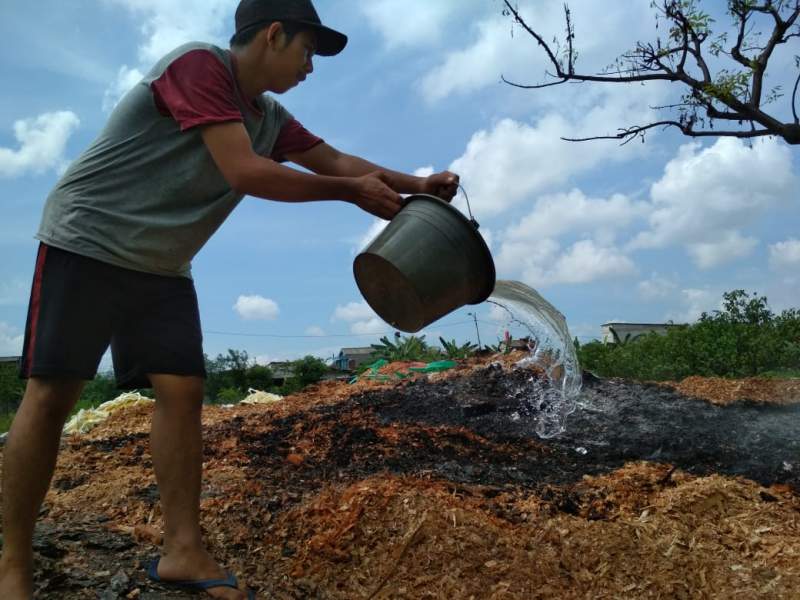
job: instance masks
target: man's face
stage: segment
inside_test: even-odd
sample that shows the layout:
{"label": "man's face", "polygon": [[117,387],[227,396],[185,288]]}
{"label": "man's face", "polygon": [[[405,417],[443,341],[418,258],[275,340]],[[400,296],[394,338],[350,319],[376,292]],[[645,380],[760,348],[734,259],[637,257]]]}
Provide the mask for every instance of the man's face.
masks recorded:
{"label": "man's face", "polygon": [[310,31],[301,31],[295,35],[287,45],[284,40],[281,48],[274,55],[271,68],[271,82],[270,91],[281,94],[294,87],[305,80],[307,76],[313,72],[313,58],[316,47],[315,35]]}

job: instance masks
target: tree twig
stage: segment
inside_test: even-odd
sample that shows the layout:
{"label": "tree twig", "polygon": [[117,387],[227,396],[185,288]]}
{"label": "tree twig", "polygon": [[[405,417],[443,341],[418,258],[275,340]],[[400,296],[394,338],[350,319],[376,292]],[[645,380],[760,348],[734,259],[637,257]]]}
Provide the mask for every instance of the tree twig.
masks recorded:
{"label": "tree twig", "polygon": [[[648,125],[620,129],[618,135],[577,138],[561,138],[570,141],[584,141],[600,139],[622,139],[626,143],[654,127],[677,127],[686,135],[692,137],[724,136],[746,138],[773,135],[781,137],[790,144],[800,144],[800,121],[798,117],[797,100],[800,77],[796,80],[792,97],[793,123],[785,123],[762,110],[763,81],[768,63],[776,46],[800,34],[790,31],[800,17],[800,0],[792,0],[789,15],[784,19],[780,14],[789,3],[767,0],[761,4],[754,4],[749,0],[730,0],[731,13],[738,19],[736,40],[730,52],[721,51],[751,72],[753,78],[749,86],[742,86],[739,73],[730,77],[724,71],[716,83],[703,54],[703,45],[710,33],[703,18],[709,18],[703,13],[691,14],[686,12],[686,5],[678,0],[664,0],[656,9],[673,24],[667,46],[639,43],[634,50],[621,56],[615,63],[616,69],[609,67],[599,75],[580,74],[575,72],[574,26],[569,8],[565,5],[566,33],[566,66],[561,62],[553,49],[525,20],[510,0],[504,0],[505,10],[543,49],[555,71],[546,75],[557,80],[535,84],[523,84],[500,77],[504,83],[520,89],[541,89],[569,82],[614,83],[642,83],[656,80],[682,83],[690,89],[682,103],[670,106],[681,111],[681,119],[660,121]],[[770,14],[775,24],[767,42],[756,58],[747,57],[743,51],[752,49],[747,41],[753,30],[747,24],[754,13]],[[697,114],[703,109],[711,127],[715,119],[740,122],[749,125],[751,130],[715,130],[695,129],[696,124],[705,125],[705,119]],[[686,61],[691,55],[703,76],[698,79],[686,71]]]}

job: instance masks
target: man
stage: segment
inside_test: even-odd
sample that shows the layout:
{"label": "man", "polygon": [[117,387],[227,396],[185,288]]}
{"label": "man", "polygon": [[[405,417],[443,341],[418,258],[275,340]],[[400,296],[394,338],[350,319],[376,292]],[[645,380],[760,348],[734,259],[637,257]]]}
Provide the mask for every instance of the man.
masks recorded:
{"label": "man", "polygon": [[[27,600],[32,596],[32,537],[35,520],[53,474],[61,430],[87,379],[93,378],[102,355],[110,343],[120,387],[153,387],[157,398],[151,432],[151,451],[165,519],[164,555],[147,569],[151,578],[206,590],[213,597],[233,599],[247,598],[234,579],[205,551],[199,524],[202,452],[201,415],[204,369],[200,323],[190,268],[191,260],[244,195],[289,202],[340,199],[388,220],[400,210],[403,193],[428,192],[452,199],[459,178],[448,171],[421,178],[395,172],[334,149],[308,131],[265,91],[281,94],[296,86],[313,72],[312,56],[338,54],[348,41],[344,35],[322,25],[310,0],[241,0],[236,13],[236,30],[229,52],[209,44],[191,43],[170,53],[118,104],[97,140],[71,166],[48,197],[37,239],[41,240],[32,290],[21,373],[29,381],[5,448],[3,482],[3,553],[0,562],[0,599]],[[313,172],[298,171],[278,164],[287,159]]]}

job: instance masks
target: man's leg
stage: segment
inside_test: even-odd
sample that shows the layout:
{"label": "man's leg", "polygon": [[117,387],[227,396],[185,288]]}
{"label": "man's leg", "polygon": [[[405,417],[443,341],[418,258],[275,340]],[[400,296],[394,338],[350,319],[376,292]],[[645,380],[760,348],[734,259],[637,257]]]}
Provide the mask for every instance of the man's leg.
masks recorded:
{"label": "man's leg", "polygon": [[[151,450],[165,521],[164,554],[158,565],[158,575],[165,580],[195,580],[224,578],[224,571],[206,550],[202,540],[199,518],[202,462],[203,457],[201,416],[204,384],[201,377],[150,374],[150,379],[156,395],[156,405],[151,428]],[[247,598],[242,592],[222,587],[208,590],[213,597],[235,600]]]}
{"label": "man's leg", "polygon": [[54,471],[62,432],[65,421],[79,397],[84,385],[84,381],[30,378],[22,402],[13,422],[4,451],[2,491],[3,509],[3,550],[0,562],[0,597],[4,600],[29,600],[33,595],[32,582],[33,559],[32,542],[35,523]]}

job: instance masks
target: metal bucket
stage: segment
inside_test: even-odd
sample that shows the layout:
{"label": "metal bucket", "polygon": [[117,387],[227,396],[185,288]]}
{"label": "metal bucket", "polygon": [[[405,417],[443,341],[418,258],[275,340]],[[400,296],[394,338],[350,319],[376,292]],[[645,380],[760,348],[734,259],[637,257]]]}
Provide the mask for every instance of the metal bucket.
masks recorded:
{"label": "metal bucket", "polygon": [[416,332],[445,315],[466,304],[478,304],[486,300],[494,290],[496,274],[492,256],[484,240],[477,230],[479,224],[468,219],[457,209],[437,197],[423,194],[409,196],[405,206],[355,260],[353,266],[356,283],[369,306],[385,321],[397,329],[411,333]]}

